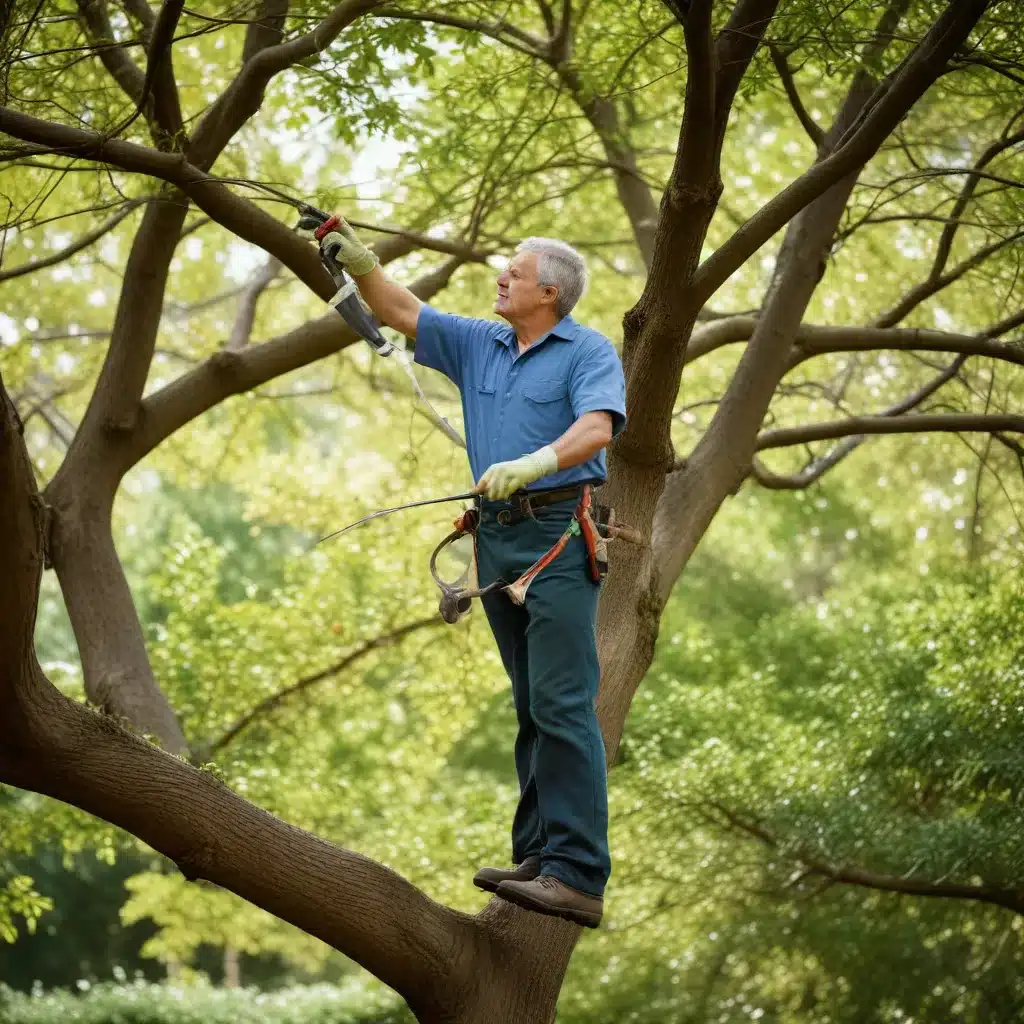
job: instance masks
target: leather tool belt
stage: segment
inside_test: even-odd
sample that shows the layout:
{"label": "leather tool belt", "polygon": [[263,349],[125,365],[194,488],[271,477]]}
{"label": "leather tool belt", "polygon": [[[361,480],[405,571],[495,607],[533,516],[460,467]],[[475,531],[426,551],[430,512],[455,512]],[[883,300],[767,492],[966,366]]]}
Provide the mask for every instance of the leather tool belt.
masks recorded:
{"label": "leather tool belt", "polygon": [[[592,503],[592,485],[584,484],[538,492],[519,492],[512,496],[513,509],[489,510],[480,498],[454,522],[455,530],[436,547],[430,559],[430,572],[443,593],[439,609],[446,622],[453,623],[469,610],[472,597],[480,597],[501,588],[515,604],[524,605],[527,589],[534,578],[561,553],[572,536],[583,535],[587,550],[589,575],[593,582],[600,583],[608,571],[607,544],[610,539],[619,538],[635,544],[642,544],[639,532],[616,522],[612,508]],[[475,548],[476,532],[481,522],[493,515],[493,520],[503,525],[513,525],[533,516],[534,510],[577,497],[578,503],[568,525],[558,541],[512,584],[500,579],[482,588],[464,589],[443,582],[436,572],[436,557],[446,545],[467,534],[473,534]]]}
{"label": "leather tool belt", "polygon": [[[474,508],[480,513],[480,522],[495,521],[504,526],[514,525],[526,519],[535,518],[534,511],[550,505],[575,499],[580,500],[584,491],[590,484],[578,484],[554,489],[530,491],[516,491],[504,502],[489,502],[479,497],[474,501]],[[497,504],[512,504],[511,508],[494,509]]]}

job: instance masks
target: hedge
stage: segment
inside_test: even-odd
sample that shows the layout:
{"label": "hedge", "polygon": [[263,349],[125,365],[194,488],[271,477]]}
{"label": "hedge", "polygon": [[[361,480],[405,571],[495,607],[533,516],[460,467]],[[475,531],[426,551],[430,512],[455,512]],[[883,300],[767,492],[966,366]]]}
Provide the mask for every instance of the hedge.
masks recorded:
{"label": "hedge", "polygon": [[187,985],[155,984],[138,981],[131,984],[102,983],[94,986],[82,981],[77,992],[62,990],[28,994],[13,991],[0,983],[0,1024],[411,1024],[415,1020],[396,996],[367,992],[361,982],[348,986],[312,985],[264,993],[254,989],[222,989],[205,984]]}

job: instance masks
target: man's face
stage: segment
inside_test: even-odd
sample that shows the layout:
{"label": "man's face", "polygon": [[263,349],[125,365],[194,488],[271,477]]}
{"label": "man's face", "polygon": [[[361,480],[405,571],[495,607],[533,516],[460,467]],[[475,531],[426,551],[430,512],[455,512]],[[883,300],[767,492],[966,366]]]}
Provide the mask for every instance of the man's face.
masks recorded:
{"label": "man's face", "polygon": [[530,316],[545,306],[553,310],[557,289],[552,286],[541,287],[538,282],[538,253],[524,251],[515,254],[509,264],[497,277],[497,296],[494,309],[499,315],[510,321]]}

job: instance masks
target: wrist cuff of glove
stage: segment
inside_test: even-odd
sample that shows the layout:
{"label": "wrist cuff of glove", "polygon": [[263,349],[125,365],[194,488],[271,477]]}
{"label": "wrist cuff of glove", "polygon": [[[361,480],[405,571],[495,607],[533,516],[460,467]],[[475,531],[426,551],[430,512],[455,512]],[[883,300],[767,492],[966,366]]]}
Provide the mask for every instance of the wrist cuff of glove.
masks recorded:
{"label": "wrist cuff of glove", "polygon": [[547,445],[533,453],[532,457],[535,461],[538,468],[543,469],[538,478],[557,472],[559,467],[558,458],[553,446]]}
{"label": "wrist cuff of glove", "polygon": [[367,249],[364,254],[360,254],[356,259],[344,263],[344,266],[353,277],[357,277],[365,275],[371,272],[375,267],[379,265],[379,258],[371,250]]}

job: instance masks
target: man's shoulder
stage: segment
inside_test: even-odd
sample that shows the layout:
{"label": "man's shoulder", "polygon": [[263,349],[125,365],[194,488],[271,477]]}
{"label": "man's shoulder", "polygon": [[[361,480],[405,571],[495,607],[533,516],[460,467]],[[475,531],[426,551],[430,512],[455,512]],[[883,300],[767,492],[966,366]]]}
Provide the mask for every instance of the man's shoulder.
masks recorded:
{"label": "man's shoulder", "polygon": [[566,335],[582,350],[586,351],[601,350],[608,348],[615,352],[614,343],[605,335],[596,329],[575,320],[567,316],[563,322]]}
{"label": "man's shoulder", "polygon": [[438,318],[446,328],[456,331],[477,332],[492,334],[498,334],[507,326],[503,322],[479,317],[472,317],[440,310],[428,304],[424,303],[420,314],[430,317]]}

